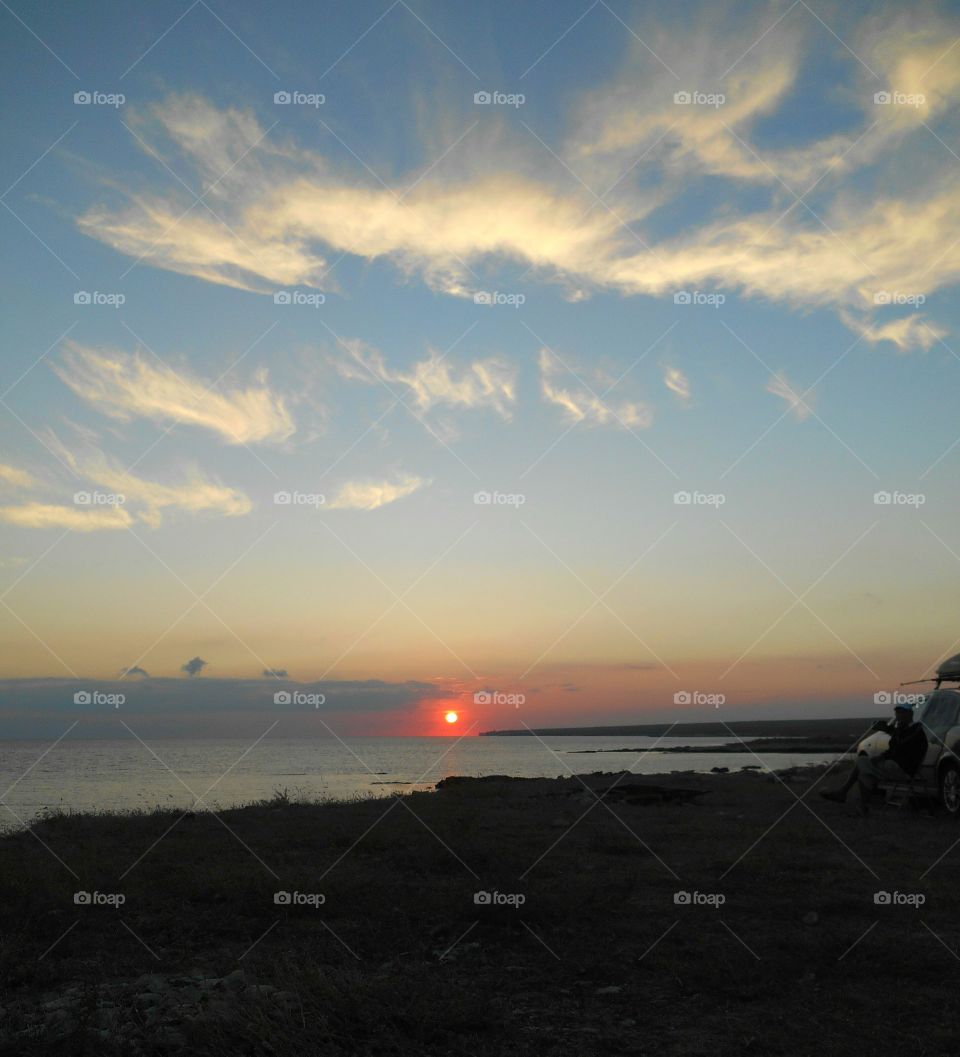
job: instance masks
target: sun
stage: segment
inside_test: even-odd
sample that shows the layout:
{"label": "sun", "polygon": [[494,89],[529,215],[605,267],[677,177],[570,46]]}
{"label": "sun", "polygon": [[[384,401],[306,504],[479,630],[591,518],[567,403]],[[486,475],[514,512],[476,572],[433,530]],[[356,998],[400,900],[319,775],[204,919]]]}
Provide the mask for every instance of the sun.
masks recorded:
{"label": "sun", "polygon": [[449,724],[453,724],[457,722],[459,718],[458,713],[454,711],[448,711],[445,715],[445,721]]}

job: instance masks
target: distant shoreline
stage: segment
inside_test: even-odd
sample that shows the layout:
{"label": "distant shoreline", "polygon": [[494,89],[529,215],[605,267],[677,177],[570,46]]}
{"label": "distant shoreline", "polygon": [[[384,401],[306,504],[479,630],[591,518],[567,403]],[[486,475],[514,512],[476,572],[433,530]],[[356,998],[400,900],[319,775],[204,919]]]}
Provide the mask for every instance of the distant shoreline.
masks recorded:
{"label": "distant shoreline", "polygon": [[726,739],[730,737],[816,737],[854,740],[867,736],[878,716],[844,719],[801,719],[737,721],[728,723],[714,722],[665,723],[632,725],[490,730],[478,733],[481,737],[504,736],[530,736],[613,737],[634,736],[657,737],[714,737]]}
{"label": "distant shoreline", "polygon": [[792,755],[833,753],[844,754],[852,751],[857,739],[840,736],[824,737],[760,738],[701,746],[697,745],[608,748],[568,750],[569,754],[622,753],[627,752],[669,754],[717,754],[740,753],[788,754]]}

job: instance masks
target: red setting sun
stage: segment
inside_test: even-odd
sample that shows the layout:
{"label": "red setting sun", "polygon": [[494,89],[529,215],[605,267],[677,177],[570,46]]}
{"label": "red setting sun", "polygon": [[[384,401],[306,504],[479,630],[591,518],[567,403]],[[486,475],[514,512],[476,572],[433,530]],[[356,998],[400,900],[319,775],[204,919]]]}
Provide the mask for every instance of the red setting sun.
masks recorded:
{"label": "red setting sun", "polygon": [[457,712],[453,711],[449,711],[445,713],[445,721],[449,724],[454,724],[458,721],[459,717]]}

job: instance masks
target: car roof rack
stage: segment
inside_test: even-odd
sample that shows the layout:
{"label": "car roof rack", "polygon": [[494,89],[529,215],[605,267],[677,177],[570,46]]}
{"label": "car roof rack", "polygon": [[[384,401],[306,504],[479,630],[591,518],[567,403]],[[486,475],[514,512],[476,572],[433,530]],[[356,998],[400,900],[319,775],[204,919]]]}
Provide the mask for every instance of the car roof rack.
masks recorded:
{"label": "car roof rack", "polygon": [[960,683],[960,653],[947,659],[940,664],[934,676],[908,682],[900,683],[901,686],[913,685],[926,682],[935,682],[935,689],[939,689],[943,682],[951,682]]}

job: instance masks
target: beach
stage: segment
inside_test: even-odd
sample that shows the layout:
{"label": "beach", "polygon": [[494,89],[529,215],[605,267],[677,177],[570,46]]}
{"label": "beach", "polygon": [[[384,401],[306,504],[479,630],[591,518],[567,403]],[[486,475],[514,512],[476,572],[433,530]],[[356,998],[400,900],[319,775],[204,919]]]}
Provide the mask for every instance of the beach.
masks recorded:
{"label": "beach", "polygon": [[958,1029],[931,1014],[951,1008],[957,961],[955,824],[950,819],[907,808],[879,808],[865,821],[850,807],[823,803],[817,793],[838,779],[823,766],[762,773],[638,775],[612,771],[561,779],[447,778],[436,792],[318,805],[281,798],[223,812],[58,815],[0,841],[0,888],[6,992],[0,1024],[0,1053],[538,1054],[840,1054],[862,1049],[914,1057],[918,1042],[909,1024],[925,1017],[926,1054],[954,1048]]}

